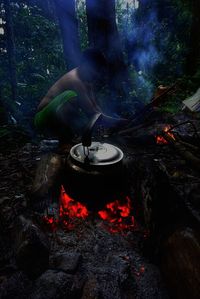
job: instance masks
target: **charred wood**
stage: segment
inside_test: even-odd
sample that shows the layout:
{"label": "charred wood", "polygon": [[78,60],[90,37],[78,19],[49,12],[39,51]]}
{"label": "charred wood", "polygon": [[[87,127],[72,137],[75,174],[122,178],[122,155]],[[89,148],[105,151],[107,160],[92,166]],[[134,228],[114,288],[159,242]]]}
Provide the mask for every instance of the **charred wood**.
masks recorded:
{"label": "charred wood", "polygon": [[[163,133],[164,138],[168,141],[170,145],[172,145],[177,152],[190,164],[190,166],[194,168],[195,170],[200,171],[200,159],[197,157],[192,153],[188,150],[184,144],[174,139],[166,133]],[[188,148],[188,145],[187,146]]]}
{"label": "charred wood", "polygon": [[46,208],[51,202],[55,197],[55,200],[58,196],[60,189],[61,184],[62,164],[62,160],[61,156],[56,154],[49,153],[42,156],[40,161],[36,170],[35,181],[34,179],[31,195],[31,206],[33,206],[36,210],[41,208],[42,209]]}
{"label": "charred wood", "polygon": [[195,299],[199,298],[200,288],[200,269],[199,265],[200,257],[200,245],[198,233],[190,228],[184,228],[175,232],[167,239],[163,248],[162,255],[162,265],[163,273],[166,279],[171,290],[171,297],[178,299],[186,299],[188,298]]}

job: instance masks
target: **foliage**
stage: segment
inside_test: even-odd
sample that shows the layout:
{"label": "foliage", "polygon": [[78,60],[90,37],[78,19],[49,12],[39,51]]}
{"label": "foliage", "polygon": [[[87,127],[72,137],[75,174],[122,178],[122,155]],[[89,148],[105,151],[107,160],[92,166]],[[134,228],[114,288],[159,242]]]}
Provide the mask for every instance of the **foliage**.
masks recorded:
{"label": "foliage", "polygon": [[151,98],[156,87],[161,84],[167,85],[172,83],[184,74],[185,60],[188,49],[187,45],[191,22],[192,17],[189,4],[180,0],[166,0],[162,1],[158,0],[153,1],[147,0],[137,8],[130,6],[130,2],[125,6],[123,0],[118,0],[118,4],[117,8],[118,14],[118,25],[121,32],[127,55],[129,65],[131,65],[131,75],[133,82],[133,89],[136,97],[144,101]]}
{"label": "foliage", "polygon": [[[63,52],[57,24],[52,20],[47,19],[43,14],[43,12],[38,6],[30,6],[26,4],[26,1],[19,1],[15,2],[12,2],[12,8],[13,24],[16,52],[16,66],[18,85],[18,109],[22,110],[24,117],[26,117],[33,113],[36,108],[39,101],[46,92],[49,87],[61,74],[65,72],[65,68],[63,56]],[[10,97],[9,82],[4,80],[3,89],[3,97],[6,102]],[[0,73],[1,78],[4,76]],[[9,78],[8,72],[6,77]],[[7,63],[4,66],[6,69]]]}
{"label": "foliage", "polygon": [[[165,107],[166,110],[175,111],[180,107],[181,101],[190,94],[198,87],[200,78],[200,69],[193,78],[184,76],[185,61],[188,50],[188,37],[190,33],[190,27],[192,19],[191,8],[191,1],[187,0],[152,0],[139,1],[140,4],[138,9],[138,1],[116,0],[116,20],[122,41],[124,54],[126,62],[129,68],[130,80],[132,87],[126,100],[131,108],[134,101],[146,103],[150,100],[157,86],[161,84],[168,85],[181,78],[184,88],[184,92],[178,98],[172,98],[172,103]],[[18,99],[17,104],[11,102],[11,90],[9,80],[9,76],[8,59],[6,49],[6,42],[5,35],[0,36],[2,40],[0,51],[1,68],[0,69],[0,84],[3,101],[14,108],[22,111],[25,122],[27,117],[32,117],[39,101],[43,96],[51,85],[58,78],[65,72],[62,44],[58,26],[54,18],[44,10],[45,5],[40,6],[32,3],[40,3],[40,1],[17,0],[12,2],[12,13],[16,52],[16,66],[18,86]],[[81,43],[81,48],[84,49],[88,47],[88,39],[86,9],[85,0],[76,0],[76,9],[79,26],[79,35]],[[100,97],[108,99],[109,95],[108,90],[103,90],[104,94]],[[0,4],[0,11],[3,19],[4,13],[3,4]],[[53,3],[53,0],[47,1]]]}

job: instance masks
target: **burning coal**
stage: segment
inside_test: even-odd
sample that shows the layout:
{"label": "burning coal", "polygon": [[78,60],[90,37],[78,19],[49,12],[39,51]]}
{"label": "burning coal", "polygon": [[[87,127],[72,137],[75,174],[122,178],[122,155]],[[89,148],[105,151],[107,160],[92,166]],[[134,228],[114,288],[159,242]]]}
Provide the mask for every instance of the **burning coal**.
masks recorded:
{"label": "burning coal", "polygon": [[[86,206],[81,203],[74,200],[67,194],[62,185],[61,190],[59,205],[58,217],[57,218],[53,216],[49,215],[43,217],[44,222],[53,230],[57,229],[59,227],[69,230],[73,229],[78,219],[85,220],[89,216],[89,212]],[[97,215],[104,221],[105,226],[110,232],[114,233],[121,232],[127,230],[132,230],[135,226],[135,220],[133,215],[131,215],[132,210],[130,197],[126,196],[124,200],[117,200],[113,202],[107,204],[104,210],[99,211]]]}
{"label": "burning coal", "polygon": [[[175,140],[175,136],[174,135],[170,130],[171,130],[171,126],[169,125],[168,125],[164,127],[163,132],[168,135],[168,136],[174,140]],[[165,138],[165,137],[161,135],[157,135],[159,136],[156,136],[156,143],[159,144],[168,144],[168,142]]]}
{"label": "burning coal", "polygon": [[[57,215],[53,216],[48,215],[43,217],[45,223],[53,230],[57,229],[58,227],[62,227],[68,230],[70,230],[74,228],[76,219],[84,219],[88,217],[89,213],[89,212],[85,206],[79,202],[76,201],[69,196],[65,191],[63,186],[61,186],[61,191],[59,201],[59,210],[57,214]],[[54,217],[57,216],[58,215],[58,217]]]}
{"label": "burning coal", "polygon": [[130,230],[134,228],[135,226],[135,221],[134,216],[131,215],[132,208],[131,207],[131,201],[129,197],[127,196],[124,201],[117,200],[111,203],[107,203],[105,210],[99,211],[98,214],[107,224],[109,231],[114,233],[126,230]]}

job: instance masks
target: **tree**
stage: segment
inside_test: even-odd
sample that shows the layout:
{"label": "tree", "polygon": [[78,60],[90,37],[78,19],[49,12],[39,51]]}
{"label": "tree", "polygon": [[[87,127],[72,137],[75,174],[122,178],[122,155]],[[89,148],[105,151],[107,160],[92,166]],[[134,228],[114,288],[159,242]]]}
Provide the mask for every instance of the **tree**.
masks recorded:
{"label": "tree", "polygon": [[64,55],[67,67],[69,70],[78,65],[80,60],[80,45],[78,33],[78,24],[76,16],[75,5],[75,1],[73,0],[67,0],[69,1],[61,0],[55,0],[55,5],[59,22],[61,31],[62,39],[63,39]]}
{"label": "tree", "polygon": [[7,50],[9,66],[10,80],[11,89],[12,93],[12,98],[13,102],[15,102],[17,98],[17,84],[16,67],[15,50],[15,46],[13,30],[12,16],[11,11],[10,0],[4,0],[5,18],[6,23],[5,24],[5,30],[7,45]]}
{"label": "tree", "polygon": [[186,72],[190,75],[194,75],[198,69],[200,65],[200,1],[198,0],[190,0],[191,9],[192,13],[192,20],[191,29],[189,37],[189,42],[188,47],[189,49],[187,57],[186,66]]}
{"label": "tree", "polygon": [[128,77],[126,65],[125,65],[123,56],[122,47],[116,23],[115,4],[115,0],[86,0],[86,8],[88,28],[89,45],[96,48],[100,49],[104,53],[107,58],[109,62],[109,85],[116,95],[124,95],[123,91],[123,82],[128,82]]}

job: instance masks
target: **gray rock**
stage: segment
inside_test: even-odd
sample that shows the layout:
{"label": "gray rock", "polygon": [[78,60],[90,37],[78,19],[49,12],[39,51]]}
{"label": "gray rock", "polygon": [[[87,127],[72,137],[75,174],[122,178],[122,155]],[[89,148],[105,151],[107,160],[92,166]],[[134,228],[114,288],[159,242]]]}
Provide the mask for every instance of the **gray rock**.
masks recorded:
{"label": "gray rock", "polygon": [[31,293],[30,299],[62,299],[73,298],[73,276],[60,271],[52,270],[48,270],[39,277],[35,283],[32,294]]}
{"label": "gray rock", "polygon": [[76,271],[81,260],[82,256],[78,253],[63,253],[65,254],[60,254],[55,257],[53,263],[55,268],[63,271],[70,274],[74,274]]}
{"label": "gray rock", "polygon": [[49,262],[49,244],[46,235],[41,231],[39,227],[35,225],[30,221],[26,221],[22,219],[23,225],[18,230],[17,228],[15,244],[16,260],[18,267],[24,271],[30,278],[35,278],[42,274],[48,268]]}

